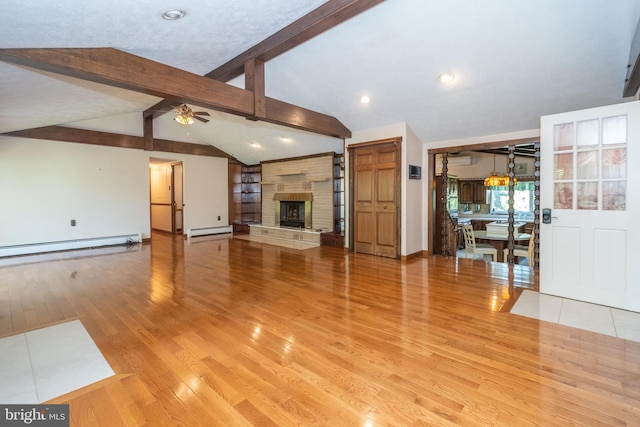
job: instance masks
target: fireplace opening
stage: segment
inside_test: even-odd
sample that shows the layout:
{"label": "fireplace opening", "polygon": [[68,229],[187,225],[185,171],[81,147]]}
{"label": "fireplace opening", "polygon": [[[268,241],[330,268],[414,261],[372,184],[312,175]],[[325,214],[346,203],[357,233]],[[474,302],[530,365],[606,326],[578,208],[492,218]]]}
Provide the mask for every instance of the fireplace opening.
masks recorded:
{"label": "fireplace opening", "polygon": [[275,202],[275,226],[292,227],[306,229],[311,229],[312,225],[312,209],[313,193],[275,193],[273,199]]}
{"label": "fireplace opening", "polygon": [[305,201],[280,201],[280,226],[284,226],[304,228],[305,226]]}

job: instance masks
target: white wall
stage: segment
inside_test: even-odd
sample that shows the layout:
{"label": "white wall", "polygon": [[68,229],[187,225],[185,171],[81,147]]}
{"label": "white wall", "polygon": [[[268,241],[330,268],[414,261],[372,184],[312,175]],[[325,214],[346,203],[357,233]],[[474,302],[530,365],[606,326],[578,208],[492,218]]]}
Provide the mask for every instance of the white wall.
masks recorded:
{"label": "white wall", "polygon": [[[402,171],[403,193],[402,224],[403,244],[402,253],[407,255],[416,253],[422,251],[422,230],[426,222],[423,222],[423,201],[428,199],[422,195],[427,195],[427,175],[426,162],[422,155],[422,143],[412,130],[407,125],[406,130],[406,143],[403,144],[403,162]],[[408,164],[420,166],[422,169],[422,177],[420,180],[412,179],[408,179]]]}
{"label": "white wall", "polygon": [[[226,158],[220,158],[160,152],[145,152],[145,165],[150,157],[165,159],[169,162],[183,161],[184,209],[184,233],[191,229],[215,227],[229,225],[228,212],[228,162]],[[142,115],[138,113],[127,114],[73,123],[73,127],[106,132],[120,133],[130,135],[143,136],[143,122]],[[192,134],[189,128],[177,126],[172,121],[166,122],[154,120],[153,125],[153,133],[155,138],[178,141],[197,143],[197,139]]]}
{"label": "white wall", "polygon": [[[0,136],[0,198],[4,207],[0,211],[0,246],[8,246],[82,239],[139,233],[147,239],[150,235],[149,157],[159,157],[184,162],[185,229],[228,225],[228,187],[227,158],[221,158],[167,153],[62,142],[35,140]],[[78,222],[75,227],[70,226],[71,218]]]}
{"label": "white wall", "polygon": [[[130,150],[90,145],[5,137],[0,137],[0,198],[4,206],[0,211],[0,246],[6,246],[112,236],[142,232],[143,237],[150,237],[148,155],[140,150]],[[71,218],[78,222],[75,227],[70,226]]]}
{"label": "white wall", "polygon": [[[229,225],[228,206],[228,160],[224,158],[180,154],[174,155],[175,159],[183,162],[184,186],[184,227],[185,233],[191,229],[225,226]],[[157,153],[160,155],[168,153]]]}

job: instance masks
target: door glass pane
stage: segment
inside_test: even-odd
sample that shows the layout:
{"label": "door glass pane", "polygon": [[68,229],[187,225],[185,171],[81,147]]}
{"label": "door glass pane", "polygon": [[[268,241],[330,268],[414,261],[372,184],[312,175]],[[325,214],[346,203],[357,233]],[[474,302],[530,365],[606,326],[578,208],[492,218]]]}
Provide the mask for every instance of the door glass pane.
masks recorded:
{"label": "door glass pane", "polygon": [[554,209],[573,209],[573,183],[554,183]]}
{"label": "door glass pane", "polygon": [[594,119],[590,120],[582,121],[577,123],[577,128],[576,143],[579,148],[584,147],[593,147],[598,146],[599,142],[599,119]]}
{"label": "door glass pane", "polygon": [[622,211],[626,209],[626,181],[611,181],[603,183],[603,210],[618,210]]}
{"label": "door glass pane", "polygon": [[568,123],[564,124],[554,125],[554,150],[557,151],[565,150],[569,150],[573,149],[574,129],[574,123]]}
{"label": "door glass pane", "polygon": [[577,153],[577,179],[598,179],[598,151],[593,150],[591,151],[585,151]]}
{"label": "door glass pane", "polygon": [[562,154],[555,154],[554,159],[555,157],[555,179],[560,180],[573,179],[573,153],[564,153]]}
{"label": "door glass pane", "polygon": [[602,179],[614,178],[626,178],[627,174],[627,169],[626,148],[619,148],[615,149],[604,149],[603,154]]}
{"label": "door glass pane", "polygon": [[618,210],[622,211],[626,209],[626,181],[611,181],[603,183],[603,210]]}
{"label": "door glass pane", "polygon": [[603,118],[603,133],[602,142],[604,145],[619,144],[627,143],[627,118],[626,114],[621,116],[618,116]]}
{"label": "door glass pane", "polygon": [[597,210],[598,206],[598,182],[581,182],[577,184],[578,197],[577,198],[577,209],[586,210]]}

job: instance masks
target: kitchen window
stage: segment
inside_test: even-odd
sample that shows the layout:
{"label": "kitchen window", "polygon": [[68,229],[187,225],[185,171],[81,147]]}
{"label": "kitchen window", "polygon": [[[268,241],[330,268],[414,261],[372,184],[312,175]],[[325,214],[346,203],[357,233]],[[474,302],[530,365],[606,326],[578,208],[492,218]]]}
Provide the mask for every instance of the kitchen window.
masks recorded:
{"label": "kitchen window", "polygon": [[[533,181],[520,181],[515,185],[514,192],[514,213],[517,215],[534,215],[534,199],[535,185]],[[507,214],[509,207],[509,187],[487,187],[487,201],[490,206],[490,212],[497,214]]]}

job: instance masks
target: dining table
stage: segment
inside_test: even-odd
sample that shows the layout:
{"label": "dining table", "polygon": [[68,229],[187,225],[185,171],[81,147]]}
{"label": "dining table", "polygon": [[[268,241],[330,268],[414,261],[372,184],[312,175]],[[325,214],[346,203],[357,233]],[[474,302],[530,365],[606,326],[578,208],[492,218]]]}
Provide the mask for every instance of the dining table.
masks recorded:
{"label": "dining table", "polygon": [[[487,234],[487,230],[474,230],[474,236],[476,240],[489,242],[493,247],[497,249],[497,262],[504,262],[503,257],[503,251],[506,246],[509,237],[505,235]],[[531,234],[527,233],[514,233],[514,242],[526,241],[530,239]]]}

